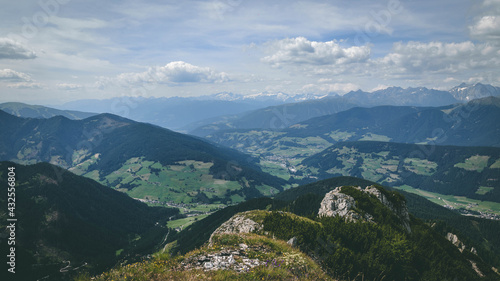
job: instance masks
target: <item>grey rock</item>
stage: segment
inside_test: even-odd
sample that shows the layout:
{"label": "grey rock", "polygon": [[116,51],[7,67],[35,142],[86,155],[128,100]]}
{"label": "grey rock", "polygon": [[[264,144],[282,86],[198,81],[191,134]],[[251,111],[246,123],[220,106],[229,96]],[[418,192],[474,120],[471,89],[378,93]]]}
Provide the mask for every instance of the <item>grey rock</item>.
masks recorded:
{"label": "grey rock", "polygon": [[[354,222],[359,220],[368,222],[375,223],[374,218],[371,214],[366,213],[362,215],[353,210],[356,208],[355,199],[351,196],[342,193],[341,191],[342,187],[337,187],[326,194],[321,203],[318,213],[319,216],[339,216],[343,217],[348,221]],[[373,196],[379,200],[382,204],[390,209],[401,221],[403,227],[409,232],[411,232],[409,212],[406,206],[405,202],[401,202],[401,206],[397,206],[390,201],[380,190],[373,186],[369,186],[364,189],[360,187],[354,187],[357,189]]]}
{"label": "grey rock", "polygon": [[210,236],[209,243],[212,244],[212,239],[214,235],[226,234],[245,233],[250,233],[260,231],[264,228],[262,225],[246,217],[245,214],[249,212],[242,212],[244,213],[239,213],[235,215],[225,222],[214,231]]}

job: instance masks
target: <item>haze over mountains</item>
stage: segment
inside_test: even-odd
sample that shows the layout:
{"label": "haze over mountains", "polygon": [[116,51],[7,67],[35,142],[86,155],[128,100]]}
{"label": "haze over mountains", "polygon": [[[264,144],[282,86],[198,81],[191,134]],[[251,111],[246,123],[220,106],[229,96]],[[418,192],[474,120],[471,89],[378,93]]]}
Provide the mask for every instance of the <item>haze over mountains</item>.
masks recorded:
{"label": "haze over mountains", "polygon": [[[350,92],[342,96],[332,93],[325,95],[304,94],[300,95],[289,95],[280,92],[276,93],[264,92],[252,95],[244,95],[226,92],[198,97],[148,98],[125,97],[102,100],[81,100],[58,106],[59,109],[115,114],[138,121],[145,122],[176,130],[193,133],[199,135],[207,133],[199,133],[203,126],[214,123],[223,129],[230,128],[269,128],[273,127],[282,128],[318,116],[335,113],[356,106],[400,105],[417,106],[443,106],[489,96],[500,96],[500,88],[479,83],[469,85],[464,83],[448,91],[428,89],[424,87],[403,89],[398,87],[391,87],[369,93],[361,90]],[[252,119],[259,115],[260,121],[254,123],[245,120]]]}

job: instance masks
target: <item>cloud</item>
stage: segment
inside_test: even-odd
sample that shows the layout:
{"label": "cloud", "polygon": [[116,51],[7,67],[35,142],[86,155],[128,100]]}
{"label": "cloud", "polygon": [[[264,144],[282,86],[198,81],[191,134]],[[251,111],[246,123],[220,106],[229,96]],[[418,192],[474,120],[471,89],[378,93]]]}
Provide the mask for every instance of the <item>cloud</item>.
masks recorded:
{"label": "cloud", "polygon": [[486,15],[488,16],[483,16],[473,25],[469,27],[470,32],[472,37],[481,38],[484,40],[492,40],[492,39],[496,40],[500,39],[500,16],[492,15]]}
{"label": "cloud", "polygon": [[358,85],[351,83],[331,83],[327,84],[308,84],[304,86],[300,89],[304,92],[325,93],[330,93],[334,92],[337,93],[344,94],[348,92],[353,91],[360,89],[359,85]]}
{"label": "cloud", "polygon": [[84,87],[83,85],[75,84],[63,83],[59,83],[61,84],[57,84],[56,87],[61,90],[72,91],[83,89]]}
{"label": "cloud", "polygon": [[8,88],[21,89],[42,89],[44,88],[42,84],[41,83],[27,82],[18,82],[20,83],[16,83],[8,84],[7,86]]}
{"label": "cloud", "polygon": [[36,54],[19,43],[11,39],[7,38],[0,38],[0,59],[32,59],[36,58]]}
{"label": "cloud", "polygon": [[470,41],[464,41],[466,42],[454,43],[432,42],[428,43],[418,42],[412,42],[404,43],[400,42],[394,43],[393,47],[390,53],[380,59],[372,61],[373,66],[388,73],[397,74],[416,74],[425,72],[438,73],[456,73],[461,71],[479,68],[495,68],[500,66],[500,50],[489,44],[476,44]]}
{"label": "cloud", "polygon": [[392,86],[382,84],[378,84],[375,88],[371,89],[370,92],[378,91],[379,90],[383,90],[388,88]]}
{"label": "cloud", "polygon": [[370,55],[370,47],[366,46],[356,46],[345,48],[341,47],[336,41],[320,42],[314,41],[310,41],[304,37],[299,37],[295,38],[289,38],[272,42],[269,46],[273,53],[263,58],[262,61],[275,67],[279,67],[283,65],[309,65],[313,66],[324,65],[339,65],[366,61]]}
{"label": "cloud", "polygon": [[485,0],[475,5],[478,7],[479,11],[472,24],[468,26],[471,37],[484,41],[489,42],[493,42],[500,43],[500,0]]}
{"label": "cloud", "polygon": [[150,67],[148,71],[137,73],[124,73],[119,75],[115,78],[111,79],[104,77],[100,79],[99,84],[103,85],[115,82],[123,86],[134,84],[152,84],[156,83],[161,84],[168,84],[172,85],[186,83],[219,83],[226,82],[230,80],[227,74],[223,72],[218,72],[208,67],[203,67],[197,66],[181,61],[174,61],[176,62],[171,62],[161,67]]}
{"label": "cloud", "polygon": [[28,82],[32,81],[31,77],[27,74],[20,72],[15,71],[11,69],[0,69],[0,81],[7,81],[14,82],[21,81]]}

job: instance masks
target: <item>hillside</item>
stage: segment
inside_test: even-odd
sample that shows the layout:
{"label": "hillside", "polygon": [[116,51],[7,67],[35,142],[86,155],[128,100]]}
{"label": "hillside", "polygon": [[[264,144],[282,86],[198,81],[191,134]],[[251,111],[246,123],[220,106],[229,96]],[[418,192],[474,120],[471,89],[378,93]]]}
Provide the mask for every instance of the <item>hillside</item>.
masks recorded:
{"label": "hillside", "polygon": [[[435,226],[431,226],[407,214],[404,198],[397,193],[386,190],[379,186],[370,186],[359,188],[349,186],[335,187],[330,186],[331,190],[320,198],[315,214],[305,217],[292,213],[293,205],[306,197],[300,196],[293,201],[269,201],[265,211],[255,211],[262,208],[258,200],[253,200],[253,210],[250,201],[241,204],[239,209],[234,208],[221,219],[215,214],[191,226],[179,234],[178,238],[189,236],[196,237],[204,236],[205,245],[193,250],[190,242],[179,240],[169,245],[172,253],[181,249],[182,255],[174,257],[159,253],[154,260],[119,268],[96,277],[97,280],[136,278],[144,275],[153,280],[173,278],[193,280],[201,276],[215,280],[256,280],[329,280],[322,272],[335,280],[486,280],[497,280],[498,276],[483,259],[475,254],[476,250],[466,245],[463,251],[446,239]],[[216,221],[212,227],[202,229],[202,225],[210,224]],[[335,212],[337,216],[329,216],[329,211]],[[252,270],[240,272],[245,266]],[[340,180],[355,182],[354,178]],[[408,222],[408,228],[402,226]],[[446,234],[450,238],[455,234]]]}
{"label": "hillside", "polygon": [[484,146],[500,146],[500,127],[496,121],[500,119],[500,98],[494,97],[490,97],[471,101],[467,104],[435,108],[433,107],[384,106],[369,108],[354,108],[334,114],[314,118],[292,125],[287,128],[280,130],[242,129],[238,130],[227,130],[213,133],[206,136],[208,140],[233,148],[260,158],[260,163],[264,170],[287,179],[295,176],[293,172],[302,160],[317,153],[338,142],[345,141],[383,141],[437,145]]}
{"label": "hillside", "polygon": [[[82,177],[47,163],[25,166],[9,162],[0,162],[0,181],[7,184],[8,167],[14,167],[15,179],[15,198],[15,209],[9,209],[17,220],[15,229],[16,279],[11,279],[13,275],[8,275],[6,280],[67,280],[82,270],[97,273],[109,268],[122,259],[132,260],[147,253],[160,244],[168,231],[164,226],[167,219],[179,213],[179,209],[169,208],[149,207],[145,204],[132,199],[126,195],[104,186],[90,179]],[[6,207],[0,209],[0,226],[2,238],[10,237],[9,230],[5,227],[12,222],[7,222],[7,192],[1,192],[0,197],[0,204]],[[6,240],[2,240],[0,248],[2,253],[9,253]],[[2,274],[7,272],[7,264],[2,265]]]}
{"label": "hillside", "polygon": [[95,113],[83,112],[79,111],[67,110],[60,110],[48,107],[36,105],[30,105],[22,103],[12,102],[0,104],[0,110],[18,117],[29,118],[49,118],[57,116],[63,116],[69,119],[76,120],[84,119],[93,116],[97,114]]}
{"label": "hillside", "polygon": [[294,124],[314,117],[336,113],[355,107],[357,105],[347,101],[341,97],[337,96],[330,97],[320,99],[291,103],[263,108],[247,112],[232,116],[223,116],[210,120],[198,122],[189,126],[189,128],[196,128],[189,131],[189,134],[203,137],[219,131],[238,129],[266,129],[277,130],[282,129]]}
{"label": "hillside", "polygon": [[[397,192],[404,195],[409,212],[416,217],[424,220],[430,223],[438,223],[440,226],[438,231],[444,236],[448,232],[453,232],[460,235],[461,239],[471,246],[474,246],[483,259],[488,261],[493,265],[500,268],[500,237],[497,235],[500,230],[500,221],[467,216],[462,215],[456,211],[443,207],[428,200],[421,196],[403,191],[397,189]],[[376,185],[375,182],[353,177],[335,177],[289,189],[282,192],[275,196],[274,205],[278,208],[283,208],[283,202],[292,202],[289,206],[289,211],[303,215],[316,215],[323,197],[337,186],[345,185],[364,186]],[[385,186],[385,190],[394,190],[393,188]]]}
{"label": "hillside", "polygon": [[405,185],[442,194],[449,194],[487,201],[500,202],[500,165],[500,148],[475,147],[437,146],[390,143],[386,142],[344,142],[338,143],[317,154],[303,160],[298,167],[299,171],[305,171],[309,176],[322,179],[340,175],[358,177],[392,186],[400,186]]}
{"label": "hillside", "polygon": [[41,162],[49,162],[68,169],[76,174],[86,176],[106,185],[128,193],[132,197],[163,202],[182,203],[226,204],[264,195],[270,195],[282,189],[286,182],[263,172],[255,165],[254,160],[248,156],[233,150],[210,144],[205,141],[152,125],[137,122],[109,114],[102,114],[82,120],[70,120],[60,116],[47,119],[22,119],[0,111],[0,159],[26,164]]}

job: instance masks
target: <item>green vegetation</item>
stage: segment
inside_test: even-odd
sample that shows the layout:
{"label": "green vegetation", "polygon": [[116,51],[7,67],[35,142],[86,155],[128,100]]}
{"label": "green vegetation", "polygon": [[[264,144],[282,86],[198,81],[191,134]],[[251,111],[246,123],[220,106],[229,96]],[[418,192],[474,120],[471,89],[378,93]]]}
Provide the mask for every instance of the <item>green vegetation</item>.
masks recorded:
{"label": "green vegetation", "polygon": [[0,154],[3,158],[29,164],[41,162],[49,162],[68,169],[79,175],[83,175],[115,189],[128,193],[131,197],[152,200],[165,203],[188,204],[190,208],[200,204],[216,203],[225,205],[237,203],[247,199],[275,194],[288,185],[284,179],[262,172],[255,159],[233,150],[210,144],[200,139],[144,123],[140,123],[109,114],[101,114],[82,120],[72,120],[59,116],[48,119],[28,119],[18,118],[1,111],[0,116],[5,122],[0,123]]}
{"label": "green vegetation", "polygon": [[[18,221],[16,240],[16,255],[19,259],[16,270],[19,280],[37,280],[49,275],[51,280],[68,280],[79,270],[86,270],[95,274],[109,268],[122,259],[133,260],[147,253],[159,245],[169,230],[163,226],[169,217],[179,214],[178,209],[152,207],[131,198],[127,195],[104,186],[92,180],[77,175],[47,163],[25,166],[8,162],[0,162],[0,182],[7,182],[7,167],[15,166],[16,180],[16,205],[15,214]],[[0,228],[5,229],[7,222],[7,208],[1,208],[0,213]],[[1,192],[0,197],[0,204],[7,206],[7,192]],[[66,266],[65,260],[71,261],[71,270],[63,273],[59,270]],[[7,252],[7,243],[1,243],[0,252]]]}
{"label": "green vegetation", "polygon": [[[405,186],[395,187],[399,190],[403,190],[407,192],[413,193],[423,197],[438,205],[445,206],[455,209],[462,209],[493,214],[500,215],[500,203],[488,201],[484,201],[476,200],[461,196],[445,195],[413,188],[413,187],[407,185],[403,185]],[[481,187],[476,193],[483,195],[494,189],[490,187]]]}
{"label": "green vegetation", "polygon": [[500,168],[500,159],[497,159],[490,167],[490,169]]}
{"label": "green vegetation", "polygon": [[175,229],[175,228],[179,228],[182,229],[186,227],[199,220],[203,219],[209,215],[199,215],[197,216],[192,216],[180,219],[168,221],[167,223],[167,227]]}
{"label": "green vegetation", "polygon": [[490,156],[484,156],[477,155],[473,156],[470,156],[472,157],[466,159],[464,163],[458,163],[453,166],[456,167],[464,169],[470,171],[474,171],[481,172],[487,167]]}
{"label": "green vegetation", "polygon": [[490,187],[480,186],[476,192],[476,194],[483,195],[484,195],[493,190],[495,189],[492,187]]}
{"label": "green vegetation", "polygon": [[[423,190],[441,194],[465,197],[476,200],[500,202],[500,186],[496,183],[500,180],[497,168],[490,168],[500,157],[500,148],[474,147],[463,147],[407,144],[367,141],[362,142],[345,142],[336,144],[317,154],[307,158],[297,166],[302,172],[312,180],[328,178],[332,176],[354,176],[391,186],[400,186],[407,185]],[[477,192],[481,186],[493,188]],[[304,177],[299,183],[306,183],[308,178]]]}
{"label": "green vegetation", "polygon": [[[99,281],[116,280],[219,280],[302,280],[310,281],[321,280],[331,280],[311,258],[298,250],[288,245],[283,241],[253,234],[226,234],[220,236],[216,236],[211,246],[207,245],[181,256],[171,256],[166,253],[159,252],[150,260],[118,267],[91,279],[89,276],[81,276],[79,280],[95,280]],[[205,271],[200,268],[191,268],[190,260],[200,255],[215,254],[223,250],[239,251],[239,244],[244,244],[249,248],[243,252],[246,258],[259,261],[260,265],[241,272],[225,269]],[[243,264],[243,258],[235,255],[234,263]]]}
{"label": "green vegetation", "polygon": [[377,280],[381,278],[389,280],[441,280],[457,278],[457,280],[471,280],[477,277],[470,267],[470,263],[450,244],[424,224],[415,220],[412,224],[412,234],[409,235],[402,231],[397,231],[389,225],[385,224],[357,223],[347,222],[341,217],[324,217],[319,219],[320,225],[305,222],[281,213],[272,213],[264,220],[264,229],[269,231],[279,239],[286,240],[296,236],[299,243],[299,248],[304,251],[312,251],[321,261],[322,266],[335,278],[344,279],[354,279],[361,276],[368,280]]}
{"label": "green vegetation", "polygon": [[368,134],[363,135],[361,139],[358,140],[363,141],[383,141],[388,142],[392,139],[391,138],[383,135],[379,135],[371,133],[366,133]]}
{"label": "green vegetation", "polygon": [[[489,261],[493,265],[500,268],[500,235],[500,221],[485,219],[469,216],[464,216],[455,211],[442,207],[442,201],[436,204],[419,195],[399,190],[406,198],[406,202],[410,213],[419,218],[428,221],[431,223],[440,222],[447,226],[446,231],[442,231],[443,236],[450,232],[460,234],[462,240],[468,244],[475,247],[483,259]],[[302,215],[315,216],[320,206],[320,203],[325,194],[338,186],[348,185],[357,186],[362,186],[376,185],[376,183],[358,178],[350,177],[336,177],[289,189],[278,194],[275,199],[291,202],[287,210]],[[273,203],[276,209],[282,208],[284,203],[278,204],[275,200]],[[391,190],[388,186],[384,188]],[[486,207],[488,210],[492,207]]]}

